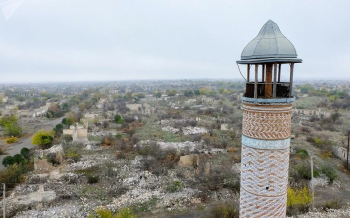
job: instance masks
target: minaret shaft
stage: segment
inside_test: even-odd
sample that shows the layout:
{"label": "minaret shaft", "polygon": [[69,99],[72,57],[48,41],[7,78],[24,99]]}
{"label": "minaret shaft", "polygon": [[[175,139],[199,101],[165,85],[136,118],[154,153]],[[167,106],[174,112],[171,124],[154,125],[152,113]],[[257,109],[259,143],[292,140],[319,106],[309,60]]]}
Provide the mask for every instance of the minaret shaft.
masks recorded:
{"label": "minaret shaft", "polygon": [[240,208],[240,217],[286,217],[286,207],[288,178],[289,160],[289,151],[291,130],[291,104],[255,104],[243,103],[243,123],[241,171]]}

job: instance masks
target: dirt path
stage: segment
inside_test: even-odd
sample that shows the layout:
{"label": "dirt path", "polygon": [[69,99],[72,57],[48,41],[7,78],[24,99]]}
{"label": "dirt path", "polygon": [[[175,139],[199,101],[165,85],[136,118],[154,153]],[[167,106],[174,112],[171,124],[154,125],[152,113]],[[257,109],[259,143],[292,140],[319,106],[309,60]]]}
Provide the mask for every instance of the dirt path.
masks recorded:
{"label": "dirt path", "polygon": [[[5,155],[1,155],[0,158],[0,170],[4,169],[5,168],[2,164],[3,159],[7,156],[11,155],[12,156],[16,154],[19,154],[21,149],[25,147],[30,149],[34,147],[34,145],[32,145],[32,136],[21,140],[17,143],[12,144],[6,151],[7,154]],[[62,119],[63,118],[58,118],[56,119],[50,120],[40,125],[41,128],[54,128],[57,124],[61,123]]]}

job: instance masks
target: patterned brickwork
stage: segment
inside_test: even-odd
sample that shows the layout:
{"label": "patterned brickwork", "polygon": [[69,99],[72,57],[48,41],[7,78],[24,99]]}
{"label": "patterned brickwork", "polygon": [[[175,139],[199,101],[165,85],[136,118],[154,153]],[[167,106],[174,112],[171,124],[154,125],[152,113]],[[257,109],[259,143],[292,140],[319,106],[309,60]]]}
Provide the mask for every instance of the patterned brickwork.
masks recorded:
{"label": "patterned brickwork", "polygon": [[241,187],[242,187],[249,192],[259,195],[268,196],[278,196],[286,193],[287,189],[288,179],[289,157],[289,147],[285,149],[277,150],[267,150],[257,149],[249,147],[242,145],[242,153],[241,176]]}
{"label": "patterned brickwork", "polygon": [[290,137],[291,133],[291,126],[292,106],[291,104],[281,105],[256,105],[245,103],[243,103],[243,127],[242,131],[243,135],[253,138],[267,140],[285,139]]}
{"label": "patterned brickwork", "polygon": [[241,187],[240,196],[240,218],[275,218],[279,218],[286,217],[286,208],[287,194],[279,196],[273,197],[267,197],[255,195],[248,192]]}
{"label": "patterned brickwork", "polygon": [[242,107],[243,111],[243,115],[241,173],[240,208],[240,218],[251,217],[286,217],[286,203],[288,179],[290,138],[291,132],[291,126],[292,106],[290,103],[280,104],[252,104],[244,102]]}

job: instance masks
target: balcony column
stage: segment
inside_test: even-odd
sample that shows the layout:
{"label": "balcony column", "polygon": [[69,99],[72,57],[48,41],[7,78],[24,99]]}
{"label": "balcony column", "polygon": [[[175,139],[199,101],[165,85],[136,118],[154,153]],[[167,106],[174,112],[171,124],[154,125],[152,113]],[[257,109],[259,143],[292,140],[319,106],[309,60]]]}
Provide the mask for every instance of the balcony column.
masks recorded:
{"label": "balcony column", "polygon": [[266,63],[266,74],[265,91],[265,98],[271,98],[272,96],[272,64],[268,63],[267,65]]}
{"label": "balcony column", "polygon": [[273,98],[276,98],[277,88],[276,84],[277,74],[277,63],[274,63],[274,75],[273,90]]}
{"label": "balcony column", "polygon": [[279,63],[278,74],[278,81],[280,84],[281,74],[281,63]]}
{"label": "balcony column", "polygon": [[254,91],[254,98],[257,98],[257,90],[258,86],[257,88],[258,78],[258,64],[255,64],[255,76]]}
{"label": "balcony column", "polygon": [[262,82],[265,82],[265,64],[262,64]]}
{"label": "balcony column", "polygon": [[250,64],[247,64],[247,83],[251,82],[250,81]]}
{"label": "balcony column", "polygon": [[290,83],[289,92],[289,97],[292,97],[293,80],[294,63],[291,63],[290,66],[290,81],[289,85]]}

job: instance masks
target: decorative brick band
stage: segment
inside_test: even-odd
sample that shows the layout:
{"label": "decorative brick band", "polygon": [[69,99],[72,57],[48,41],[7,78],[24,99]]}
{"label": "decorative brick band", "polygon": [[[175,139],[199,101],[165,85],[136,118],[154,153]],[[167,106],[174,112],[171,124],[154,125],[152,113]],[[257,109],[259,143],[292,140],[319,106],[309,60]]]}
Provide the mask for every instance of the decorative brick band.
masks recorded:
{"label": "decorative brick band", "polygon": [[288,180],[289,160],[289,147],[285,149],[279,150],[265,150],[257,149],[249,147],[242,145],[241,172],[241,186],[246,190],[250,192],[258,195],[269,196],[278,196],[286,193],[287,191]]}
{"label": "decorative brick band", "polygon": [[247,137],[243,135],[242,136],[242,144],[248,147],[250,147],[260,149],[285,149],[289,147],[290,145],[290,138],[285,139],[281,140],[261,140]]}
{"label": "decorative brick band", "polygon": [[274,218],[278,217],[279,218],[286,217],[286,208],[287,194],[275,197],[265,197],[252,194],[248,192],[241,187],[240,196],[240,215],[239,217],[243,218],[247,217],[254,218],[262,218],[260,217],[269,218]]}
{"label": "decorative brick band", "polygon": [[286,139],[290,137],[291,133],[291,124],[292,108],[291,104],[277,105],[256,105],[245,103],[244,102],[242,107],[243,111],[243,127],[242,131],[243,135],[251,138],[267,140],[273,140]]}

